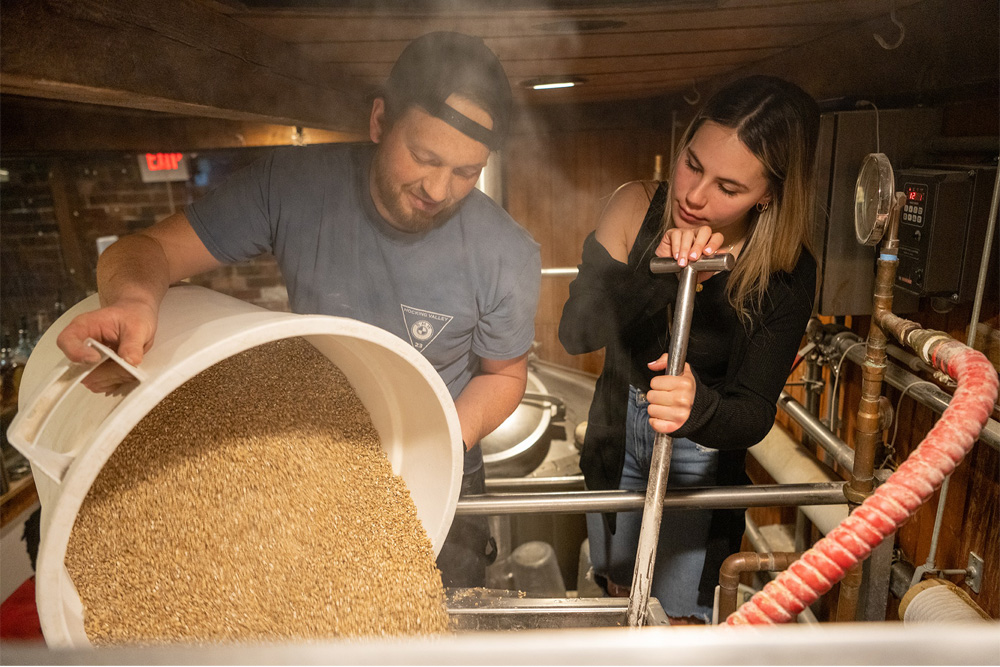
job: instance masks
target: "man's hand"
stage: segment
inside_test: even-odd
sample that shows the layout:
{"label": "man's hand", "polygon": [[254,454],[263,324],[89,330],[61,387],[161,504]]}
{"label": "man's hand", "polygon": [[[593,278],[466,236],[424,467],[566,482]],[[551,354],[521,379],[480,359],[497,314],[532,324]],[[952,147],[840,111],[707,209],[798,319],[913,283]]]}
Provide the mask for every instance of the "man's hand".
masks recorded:
{"label": "man's hand", "polygon": [[[72,362],[96,362],[100,354],[86,345],[86,338],[92,338],[115,350],[119,356],[132,365],[138,365],[152,345],[157,326],[159,306],[169,286],[176,282],[221,265],[206,248],[183,213],[175,213],[160,221],[150,228],[121,239],[107,248],[101,256],[97,268],[97,279],[102,308],[76,317],[58,336],[57,345]],[[103,364],[85,377],[83,384],[93,391],[108,393],[133,378],[113,362]]]}
{"label": "man's hand", "polygon": [[[115,350],[125,361],[136,366],[142,361],[144,355],[153,344],[158,314],[156,309],[147,303],[140,300],[122,301],[78,316],[57,336],[57,345],[72,362],[99,362],[100,353],[86,344],[86,339],[92,338]],[[81,383],[92,391],[108,394],[135,379],[114,362],[103,364],[86,376]]]}

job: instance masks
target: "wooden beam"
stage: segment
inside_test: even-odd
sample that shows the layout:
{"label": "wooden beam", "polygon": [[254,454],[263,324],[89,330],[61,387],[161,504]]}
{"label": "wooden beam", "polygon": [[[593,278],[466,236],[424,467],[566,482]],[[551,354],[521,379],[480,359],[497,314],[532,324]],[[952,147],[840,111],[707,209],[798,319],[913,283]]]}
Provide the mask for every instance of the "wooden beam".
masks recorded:
{"label": "wooden beam", "polygon": [[[619,57],[663,54],[665,51],[676,54],[712,52],[723,50],[788,49],[809,42],[829,33],[834,27],[827,24],[810,25],[692,30],[667,30],[655,32],[636,32],[625,34],[607,34],[599,33],[583,36],[568,34],[514,36],[495,37],[484,40],[504,64],[527,60],[545,60],[555,57],[562,59],[586,57]],[[302,52],[317,60],[334,63],[346,67],[354,63],[382,62],[391,65],[409,42],[405,40],[384,40],[376,43],[347,41],[318,43],[300,46]]]}
{"label": "wooden beam", "polygon": [[0,46],[0,92],[188,115],[313,127],[336,131],[355,132],[365,130],[368,111],[360,84],[334,67],[308,60],[287,44],[259,33],[193,0],[132,0],[126,3],[110,3],[93,0],[4,0],[0,2],[3,18]]}
{"label": "wooden beam", "polygon": [[[638,56],[615,55],[607,57],[585,56],[574,58],[564,58],[555,56],[541,60],[520,60],[504,63],[505,71],[515,87],[519,80],[536,77],[541,72],[551,72],[567,75],[588,76],[604,74],[611,75],[653,71],[686,71],[692,67],[726,66],[733,67],[774,56],[781,51],[776,48],[728,49],[715,52],[683,53],[668,53]],[[385,80],[391,69],[391,63],[355,63],[350,66],[357,77],[374,84]]]}
{"label": "wooden beam", "polygon": [[96,285],[92,270],[86,258],[79,232],[79,227],[75,218],[77,212],[73,210],[65,171],[61,160],[55,160],[50,167],[49,179],[52,195],[54,216],[58,225],[60,241],[66,272],[80,290],[85,292],[94,289]]}
{"label": "wooden beam", "polygon": [[[131,109],[43,100],[32,98],[1,96],[0,102],[3,112],[4,154],[77,151],[128,151],[132,152],[191,151],[214,149],[290,145],[294,143],[295,126],[210,118],[175,116]],[[308,144],[367,140],[368,136],[359,132],[349,133],[302,127],[302,142]]]}

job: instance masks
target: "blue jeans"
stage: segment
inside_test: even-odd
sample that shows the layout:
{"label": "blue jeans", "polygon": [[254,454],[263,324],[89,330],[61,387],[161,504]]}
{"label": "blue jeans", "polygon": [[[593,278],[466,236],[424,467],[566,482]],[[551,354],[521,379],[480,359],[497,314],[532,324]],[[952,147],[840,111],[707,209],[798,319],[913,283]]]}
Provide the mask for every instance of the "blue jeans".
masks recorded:
{"label": "blue jeans", "polygon": [[[651,595],[657,598],[667,615],[674,617],[696,616],[710,622],[713,608],[697,605],[698,591],[704,564],[712,512],[708,510],[664,510],[662,518],[653,575]],[[596,573],[621,586],[631,586],[643,512],[617,513],[615,534],[610,534],[601,514],[587,514],[587,522],[591,559]],[[648,421],[648,402],[641,391],[630,386],[627,415],[625,460],[619,489],[645,492],[649,476],[655,434]],[[711,486],[716,483],[718,450],[710,449],[684,438],[674,438],[667,488]]]}

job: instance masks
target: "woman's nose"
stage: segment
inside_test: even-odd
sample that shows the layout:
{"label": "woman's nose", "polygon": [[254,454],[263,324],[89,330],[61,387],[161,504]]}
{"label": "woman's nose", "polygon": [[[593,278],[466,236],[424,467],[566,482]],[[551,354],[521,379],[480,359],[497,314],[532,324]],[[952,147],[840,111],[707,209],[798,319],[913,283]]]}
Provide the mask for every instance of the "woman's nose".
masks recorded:
{"label": "woman's nose", "polygon": [[692,208],[702,208],[707,202],[707,184],[704,179],[700,179],[685,193],[685,200]]}

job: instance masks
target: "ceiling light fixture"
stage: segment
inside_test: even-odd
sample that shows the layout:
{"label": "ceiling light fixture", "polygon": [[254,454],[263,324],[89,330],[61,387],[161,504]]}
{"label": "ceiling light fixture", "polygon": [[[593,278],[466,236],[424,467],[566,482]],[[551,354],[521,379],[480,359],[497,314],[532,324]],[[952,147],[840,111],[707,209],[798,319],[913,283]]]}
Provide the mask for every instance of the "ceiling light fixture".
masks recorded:
{"label": "ceiling light fixture", "polygon": [[580,77],[568,76],[543,76],[523,81],[521,85],[526,88],[530,88],[536,90],[544,90],[565,88],[569,88],[584,83],[586,80]]}
{"label": "ceiling light fixture", "polygon": [[564,88],[574,87],[576,83],[572,81],[563,81],[565,82],[544,83],[536,84],[531,87],[535,90],[540,90]]}

